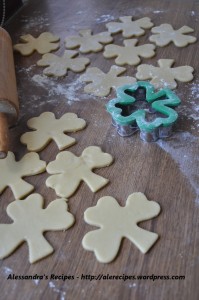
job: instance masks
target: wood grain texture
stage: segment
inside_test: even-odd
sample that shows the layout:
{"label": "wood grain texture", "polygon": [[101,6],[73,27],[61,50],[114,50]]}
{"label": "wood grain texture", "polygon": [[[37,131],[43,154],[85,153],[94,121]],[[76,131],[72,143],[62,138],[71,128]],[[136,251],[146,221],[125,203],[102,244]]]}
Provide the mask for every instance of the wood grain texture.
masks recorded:
{"label": "wood grain texture", "polygon": [[0,28],[0,112],[2,112],[6,114],[8,118],[9,124],[9,125],[13,125],[16,121],[18,113],[19,106],[18,99],[16,82],[15,69],[13,56],[12,45],[12,41],[8,33],[2,28]]}
{"label": "wood grain texture", "polygon": [[6,115],[0,112],[0,159],[5,158],[7,154],[8,150],[8,143],[9,145],[8,136],[8,124]]}
{"label": "wood grain texture", "polygon": [[[83,86],[77,82],[79,75],[69,72],[68,76],[60,79],[42,77],[42,68],[36,67],[36,62],[41,56],[36,53],[29,57],[15,56],[18,90],[20,98],[20,117],[18,123],[11,131],[11,145],[18,160],[26,153],[26,147],[19,142],[19,138],[27,129],[26,123],[28,119],[45,111],[52,111],[59,117],[66,112],[73,112],[87,121],[87,126],[84,130],[70,135],[77,139],[77,143],[68,150],[79,156],[83,149],[91,145],[96,145],[114,156],[115,160],[114,164],[107,168],[97,170],[96,173],[110,179],[110,184],[95,194],[90,191],[86,184],[82,184],[73,197],[69,201],[69,208],[76,218],[75,226],[65,232],[49,232],[45,235],[55,250],[54,254],[31,266],[28,261],[28,249],[25,243],[16,252],[1,262],[0,276],[1,294],[2,299],[115,299],[157,300],[175,299],[182,300],[189,299],[196,300],[199,296],[198,280],[199,272],[198,264],[199,239],[198,228],[199,224],[198,175],[198,122],[197,118],[198,84],[198,42],[185,48],[180,49],[171,44],[163,48],[157,48],[156,56],[150,59],[143,59],[142,62],[155,64],[159,58],[175,58],[176,66],[187,65],[194,67],[195,71],[193,83],[179,83],[176,93],[181,97],[182,104],[178,109],[180,117],[175,127],[175,133],[169,140],[150,144],[142,142],[137,134],[130,138],[122,138],[117,135],[108,114],[105,110],[105,104],[115,96],[114,90],[106,99],[87,95],[83,91]],[[20,35],[28,33],[36,36],[45,31],[49,31],[60,36],[62,40],[61,48],[57,53],[62,54],[64,50],[63,38],[76,33],[81,29],[90,28],[96,33],[106,30],[105,24],[112,19],[116,20],[120,16],[131,15],[136,19],[146,16],[150,17],[156,26],[165,23],[170,23],[176,28],[187,25],[195,29],[194,36],[198,36],[199,1],[174,0],[176,1],[157,0],[143,1],[76,0],[72,1],[32,0],[10,21],[6,28],[11,35],[14,43],[18,42]],[[123,206],[129,194],[139,191],[145,193],[148,199],[156,201],[160,204],[162,210],[159,216],[150,221],[142,222],[141,227],[158,233],[160,238],[148,253],[144,255],[125,238],[116,260],[109,264],[102,264],[96,261],[94,254],[83,249],[81,243],[83,236],[93,228],[83,221],[83,213],[88,207],[96,205],[98,198],[107,195],[115,197]],[[81,274],[142,275],[186,275],[186,280],[145,280],[125,281],[119,280],[89,281],[77,279],[64,281],[51,279],[38,281],[30,280],[6,280],[9,273],[20,275],[48,275],[52,274],[81,276]],[[55,192],[45,186],[45,180],[49,176],[46,173],[31,177],[27,177],[27,181],[35,185],[35,190],[45,197],[47,204],[56,198]],[[91,67],[99,67],[106,73],[115,60],[103,58],[102,52],[84,55],[91,59]],[[10,223],[5,211],[8,204],[15,199],[8,188],[1,196],[1,223]],[[40,157],[48,162],[54,160],[59,150],[53,142],[40,153]],[[140,44],[145,43],[150,35],[150,30],[146,30],[146,35],[139,38]],[[122,44],[122,35],[118,34],[113,36],[116,44]],[[133,77],[136,72],[136,68],[128,67],[126,74]]]}

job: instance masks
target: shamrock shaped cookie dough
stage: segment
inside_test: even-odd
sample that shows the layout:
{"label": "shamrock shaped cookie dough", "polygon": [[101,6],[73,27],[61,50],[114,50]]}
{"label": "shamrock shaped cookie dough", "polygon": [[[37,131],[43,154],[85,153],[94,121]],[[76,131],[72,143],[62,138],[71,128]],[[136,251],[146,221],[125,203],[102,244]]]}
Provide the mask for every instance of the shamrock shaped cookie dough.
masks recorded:
{"label": "shamrock shaped cookie dough", "polygon": [[42,59],[37,62],[38,67],[39,66],[50,66],[47,68],[45,68],[43,72],[45,75],[52,76],[60,77],[66,75],[68,70],[70,70],[74,72],[81,72],[86,69],[86,66],[90,63],[90,59],[83,57],[77,58],[75,57],[79,54],[78,53],[77,51],[66,50],[63,56],[61,57],[58,56],[50,53],[43,55]]}
{"label": "shamrock shaped cookie dough", "polygon": [[172,68],[173,63],[174,65],[174,60],[172,59],[159,59],[158,62],[159,67],[153,67],[155,66],[145,64],[139,65],[137,69],[138,71],[136,74],[136,78],[140,80],[147,80],[152,78],[153,79],[149,82],[154,85],[157,89],[166,87],[172,89],[176,88],[177,84],[175,80],[177,80],[183,82],[188,82],[192,80],[193,78],[193,74],[192,74],[194,70],[192,67],[188,66],[182,66],[174,68]]}
{"label": "shamrock shaped cookie dough", "polygon": [[59,48],[59,43],[55,43],[57,42],[61,39],[60,38],[54,35],[49,32],[44,32],[39,35],[39,37],[35,38],[30,34],[24,35],[20,37],[20,39],[22,42],[22,43],[14,45],[14,50],[15,50],[21,53],[22,55],[27,56],[31,54],[35,51],[36,51],[41,54],[44,54],[50,52]]}
{"label": "shamrock shaped cookie dough", "polygon": [[6,158],[0,160],[0,194],[8,186],[10,187],[16,199],[20,199],[31,192],[35,188],[21,178],[25,176],[29,176],[41,173],[45,171],[46,166],[46,162],[39,159],[39,155],[36,153],[29,153],[23,156],[23,157],[20,161],[16,162],[14,154],[12,152],[8,152],[8,154]]}
{"label": "shamrock shaped cookie dough", "polygon": [[121,17],[118,19],[122,22],[111,22],[106,24],[106,26],[109,32],[111,33],[115,33],[122,32],[123,37],[128,38],[135,36],[140,36],[144,34],[145,32],[146,31],[142,29],[148,29],[152,27],[153,25],[150,18],[146,17],[133,21],[131,16],[123,16],[125,17]]}
{"label": "shamrock shaped cookie dough", "polygon": [[95,207],[91,207],[86,210],[84,214],[85,222],[91,225],[100,227],[100,229],[89,232],[85,235],[82,241],[82,244],[85,249],[94,252],[98,261],[105,263],[111,262],[116,256],[119,250],[121,244],[122,238],[126,237],[139,248],[142,253],[146,253],[158,239],[158,235],[156,233],[150,232],[138,227],[137,223],[150,219],[158,215],[160,211],[160,207],[158,203],[153,201],[148,201],[144,194],[140,193],[133,193],[128,198],[126,202],[126,206],[121,207],[113,197],[107,196],[101,198]]}
{"label": "shamrock shaped cookie dough", "polygon": [[71,49],[73,49],[79,47],[79,51],[82,53],[97,52],[101,51],[103,48],[103,44],[107,44],[113,41],[113,39],[110,34],[111,33],[106,32],[102,32],[94,35],[92,35],[92,31],[89,29],[85,29],[87,30],[83,30],[79,31],[79,36],[70,36],[65,39],[65,44],[66,48]]}
{"label": "shamrock shaped cookie dough", "polygon": [[171,42],[172,42],[178,47],[184,47],[188,45],[189,44],[196,42],[197,39],[193,36],[185,35],[186,33],[190,33],[194,31],[193,29],[187,26],[184,26],[177,30],[174,30],[172,26],[169,24],[161,24],[160,26],[154,27],[152,28],[151,32],[156,34],[149,37],[149,41],[156,43],[156,45],[162,47],[167,45]]}
{"label": "shamrock shaped cookie dough", "polygon": [[108,73],[105,73],[99,69],[95,67],[91,68],[88,68],[85,74],[81,75],[79,79],[84,82],[92,82],[84,87],[85,92],[96,96],[100,96],[102,97],[106,96],[110,93],[112,88],[116,88],[125,84],[130,84],[135,82],[137,80],[133,77],[126,76],[120,77],[117,76],[127,71],[125,70],[127,69],[113,65],[109,71]]}
{"label": "shamrock shaped cookie dough", "polygon": [[115,61],[116,64],[119,65],[129,64],[130,65],[136,65],[140,63],[140,57],[149,58],[153,57],[155,55],[154,48],[155,50],[155,46],[152,44],[146,44],[138,46],[136,46],[136,45],[138,41],[137,39],[131,39],[127,40],[123,40],[124,46],[114,45],[107,45],[103,54],[105,58],[110,58],[117,57]]}
{"label": "shamrock shaped cookie dough", "polygon": [[24,200],[17,200],[8,205],[7,210],[7,214],[14,222],[10,224],[0,224],[0,238],[1,242],[0,249],[0,259],[4,258],[10,255],[21,244],[25,241],[27,242],[29,249],[29,260],[31,264],[51,254],[54,250],[43,235],[43,232],[51,230],[52,231],[65,230],[72,226],[74,222],[74,218],[72,214],[67,211],[66,199],[56,199],[49,204],[47,208],[43,209],[43,199],[41,195],[37,194],[32,194]]}
{"label": "shamrock shaped cookie dough", "polygon": [[34,131],[26,133],[21,136],[20,141],[24,144],[26,144],[29,151],[39,151],[43,149],[48,145],[51,140],[54,140],[60,151],[72,145],[76,142],[75,139],[64,134],[66,132],[75,132],[82,129],[86,127],[86,122],[82,119],[77,117],[77,115],[73,113],[67,113],[63,115],[60,119],[56,119],[52,112],[44,112],[38,117],[32,118],[27,122],[28,127],[36,130]]}
{"label": "shamrock shaped cookie dough", "polygon": [[84,149],[80,157],[75,156],[74,154],[68,151],[62,152],[58,154],[55,161],[50,162],[47,166],[47,172],[54,175],[50,176],[46,181],[46,186],[53,188],[58,196],[67,198],[73,194],[79,186],[81,181],[83,181],[88,185],[92,192],[96,192],[107,184],[110,181],[92,172],[92,169],[104,167],[108,166],[112,163],[113,159],[111,155],[107,153],[102,152],[100,148],[95,146],[91,146]]}

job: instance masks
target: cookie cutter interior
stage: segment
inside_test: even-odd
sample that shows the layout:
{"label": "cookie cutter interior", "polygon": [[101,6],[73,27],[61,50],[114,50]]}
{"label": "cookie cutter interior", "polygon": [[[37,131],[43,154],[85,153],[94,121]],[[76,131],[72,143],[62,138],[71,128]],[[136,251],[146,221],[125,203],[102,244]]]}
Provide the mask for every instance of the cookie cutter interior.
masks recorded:
{"label": "cookie cutter interior", "polygon": [[[152,85],[147,82],[138,82],[131,86],[126,86],[120,87],[117,91],[118,98],[109,101],[107,108],[108,112],[110,112],[112,116],[112,123],[116,128],[119,135],[123,137],[131,136],[132,135],[139,130],[141,139],[148,142],[152,142],[156,141],[160,138],[166,138],[172,135],[173,129],[173,125],[178,116],[176,111],[172,108],[180,104],[180,99],[170,90],[166,89],[159,92],[155,93]],[[164,108],[167,101],[167,112]]]}

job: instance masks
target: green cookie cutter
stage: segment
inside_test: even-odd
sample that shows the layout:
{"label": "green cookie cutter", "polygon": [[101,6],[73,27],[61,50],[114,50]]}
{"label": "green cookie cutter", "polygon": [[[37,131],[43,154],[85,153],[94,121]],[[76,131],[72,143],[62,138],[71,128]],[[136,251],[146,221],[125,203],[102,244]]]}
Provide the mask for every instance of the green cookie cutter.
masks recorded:
{"label": "green cookie cutter", "polygon": [[131,85],[125,85],[117,89],[117,98],[110,100],[106,106],[107,110],[112,116],[113,123],[117,128],[119,135],[126,136],[132,135],[135,131],[140,130],[141,138],[147,141],[154,141],[159,138],[168,137],[171,133],[173,124],[174,124],[178,117],[177,113],[173,108],[178,106],[181,102],[178,96],[172,91],[166,88],[156,92],[153,85],[148,82],[143,81],[139,81]]}

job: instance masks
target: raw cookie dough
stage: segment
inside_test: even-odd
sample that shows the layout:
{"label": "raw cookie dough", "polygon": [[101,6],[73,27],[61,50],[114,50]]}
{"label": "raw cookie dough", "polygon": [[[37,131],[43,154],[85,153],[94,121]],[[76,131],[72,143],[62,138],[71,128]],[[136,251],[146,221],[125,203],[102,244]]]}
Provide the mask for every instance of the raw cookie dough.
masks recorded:
{"label": "raw cookie dough", "polygon": [[43,70],[44,75],[60,77],[66,75],[68,70],[70,70],[74,72],[81,72],[85,70],[87,65],[90,63],[90,59],[83,57],[75,57],[79,54],[78,53],[77,51],[68,50],[67,49],[62,57],[49,53],[45,54],[37,63],[38,66],[50,66]]}
{"label": "raw cookie dough", "polygon": [[156,45],[162,47],[167,45],[171,42],[172,42],[178,47],[184,47],[191,43],[195,43],[197,39],[193,36],[185,35],[186,33],[190,33],[194,31],[193,29],[187,26],[184,26],[177,30],[174,30],[172,26],[169,24],[161,24],[160,26],[154,27],[152,28],[151,32],[156,34],[149,37],[149,41],[156,43]]}
{"label": "raw cookie dough", "polygon": [[123,41],[124,47],[123,46],[115,45],[107,45],[103,54],[105,58],[110,58],[117,57],[115,61],[116,65],[122,65],[126,64],[131,65],[136,65],[140,63],[140,57],[149,58],[153,57],[155,54],[155,50],[154,52],[155,46],[152,44],[146,44],[138,46],[136,46],[136,45],[138,41],[137,39],[128,39],[130,40],[125,40]]}
{"label": "raw cookie dough", "polygon": [[82,119],[77,117],[77,115],[73,113],[67,113],[63,115],[60,119],[56,119],[52,112],[43,112],[39,117],[35,117],[30,119],[27,124],[29,128],[36,130],[34,131],[25,133],[21,136],[20,140],[23,144],[27,145],[27,149],[30,151],[40,151],[48,145],[51,140],[54,140],[60,151],[72,145],[76,142],[75,139],[64,134],[66,132],[75,132],[82,129],[86,127],[86,122]]}
{"label": "raw cookie dough", "polygon": [[84,87],[85,92],[96,96],[100,96],[102,97],[106,96],[110,93],[112,88],[116,88],[121,86],[125,84],[131,84],[135,82],[137,80],[133,77],[128,76],[118,77],[118,76],[126,71],[126,69],[115,65],[113,65],[109,71],[108,73],[105,73],[99,69],[95,67],[91,68],[88,68],[85,74],[81,75],[79,79],[84,82],[92,82]]}
{"label": "raw cookie dough", "polygon": [[122,238],[126,237],[139,248],[142,253],[146,253],[158,239],[158,235],[155,233],[147,231],[137,226],[137,223],[150,219],[158,215],[160,211],[160,207],[158,203],[153,201],[148,201],[144,194],[140,193],[133,193],[128,197],[125,207],[121,207],[113,197],[106,196],[99,199],[97,205],[86,210],[84,214],[84,220],[91,225],[100,227],[100,229],[89,232],[85,235],[82,241],[82,244],[85,249],[94,252],[98,261],[105,263],[111,262],[116,256],[119,250],[121,244]]}
{"label": "raw cookie dough", "polygon": [[80,157],[75,156],[74,154],[68,151],[62,152],[58,154],[55,161],[49,163],[46,169],[49,174],[56,174],[49,177],[46,181],[46,186],[53,188],[58,196],[67,198],[73,194],[77,189],[81,181],[83,181],[88,185],[92,192],[96,192],[97,191],[107,184],[110,181],[92,172],[92,169],[104,167],[108,166],[112,163],[113,159],[111,155],[107,153],[102,152],[100,148],[95,146],[91,146],[84,149]]}
{"label": "raw cookie dough", "polygon": [[45,171],[46,166],[46,162],[39,159],[39,155],[36,153],[26,153],[20,161],[16,162],[15,159],[14,153],[8,151],[7,157],[3,159],[0,159],[0,193],[3,192],[6,187],[10,187],[16,199],[20,199],[30,193],[34,188],[33,186],[22,179],[22,177],[27,176],[36,175],[34,174],[39,174]]}
{"label": "raw cookie dough", "polygon": [[37,194],[32,194],[24,200],[17,200],[8,205],[7,210],[7,214],[14,222],[10,224],[0,224],[0,239],[1,243],[0,248],[0,259],[4,258],[10,255],[21,244],[25,241],[28,243],[29,251],[29,260],[31,264],[47,256],[53,252],[53,248],[43,236],[43,232],[51,230],[52,231],[65,230],[72,226],[74,222],[74,218],[72,214],[67,211],[66,199],[56,199],[49,204],[47,208],[43,209],[43,199],[41,195]]}
{"label": "raw cookie dough", "polygon": [[146,31],[142,29],[148,29],[152,27],[153,25],[150,18],[146,17],[133,21],[131,16],[123,16],[125,17],[121,17],[118,19],[122,22],[111,22],[106,24],[106,28],[107,27],[109,32],[111,33],[115,33],[122,32],[123,37],[128,38],[135,36],[140,36],[144,34],[145,32]]}
{"label": "raw cookie dough", "polygon": [[177,84],[175,80],[177,80],[183,82],[188,82],[192,80],[193,78],[193,74],[192,74],[194,70],[192,67],[188,66],[182,66],[174,68],[172,68],[173,63],[174,65],[174,60],[172,59],[159,59],[158,62],[159,67],[155,67],[151,65],[143,64],[138,66],[136,76],[137,79],[142,80],[147,80],[152,78],[153,79],[149,82],[154,85],[157,89],[166,87],[172,89],[176,88]]}
{"label": "raw cookie dough", "polygon": [[27,56],[31,54],[36,50],[38,53],[43,54],[50,52],[59,48],[59,43],[54,43],[57,42],[61,39],[59,37],[54,35],[49,32],[44,32],[39,35],[39,37],[35,38],[30,34],[24,35],[20,37],[20,40],[24,43],[14,45],[14,50],[15,50],[21,53],[22,55]]}
{"label": "raw cookie dough", "polygon": [[82,53],[97,52],[102,50],[103,49],[103,45],[101,44],[107,44],[113,41],[113,39],[110,34],[111,33],[106,32],[102,32],[94,35],[92,35],[92,31],[90,29],[87,29],[79,31],[79,36],[70,36],[65,39],[65,47],[69,49],[73,49],[79,47],[79,51]]}

